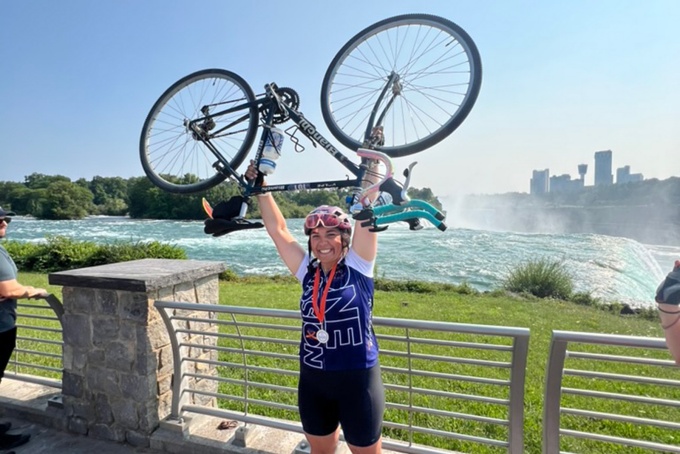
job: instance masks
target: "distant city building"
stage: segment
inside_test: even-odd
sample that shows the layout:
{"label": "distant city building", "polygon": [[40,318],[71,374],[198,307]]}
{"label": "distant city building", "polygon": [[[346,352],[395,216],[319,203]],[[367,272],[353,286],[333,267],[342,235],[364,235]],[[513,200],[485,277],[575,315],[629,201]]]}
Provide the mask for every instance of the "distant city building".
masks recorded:
{"label": "distant city building", "polygon": [[597,186],[613,184],[612,165],[612,150],[605,150],[603,151],[599,151],[594,153],[595,163],[595,168],[594,185]]}
{"label": "distant city building", "polygon": [[532,176],[530,184],[530,194],[544,194],[549,192],[549,168],[544,170],[534,170]]}
{"label": "distant city building", "polygon": [[584,181],[585,176],[587,172],[588,165],[586,164],[579,164],[578,167],[578,172],[581,180]]}
{"label": "distant city building", "polygon": [[639,173],[635,174],[630,174],[630,167],[628,165],[617,169],[616,184],[623,184],[627,183],[643,181],[644,179],[643,174]]}
{"label": "distant city building", "polygon": [[569,192],[576,192],[582,190],[584,185],[583,183],[583,179],[571,180],[571,176],[567,174],[562,174],[564,175],[550,177],[550,193]]}

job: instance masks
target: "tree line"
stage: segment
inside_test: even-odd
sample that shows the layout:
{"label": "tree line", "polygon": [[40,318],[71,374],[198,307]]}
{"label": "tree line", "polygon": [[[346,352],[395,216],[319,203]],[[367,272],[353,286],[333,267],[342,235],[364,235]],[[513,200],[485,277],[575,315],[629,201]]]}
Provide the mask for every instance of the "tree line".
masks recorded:
{"label": "tree line", "polygon": [[635,182],[597,186],[587,186],[579,190],[568,192],[550,192],[542,194],[511,193],[488,195],[475,195],[467,196],[465,202],[471,207],[521,206],[526,207],[575,207],[622,206],[634,207],[641,206],[651,206],[680,205],[680,177],[671,177],[665,180],[651,179]]}
{"label": "tree line", "polygon": [[469,196],[458,204],[458,215],[474,228],[526,232],[559,233],[591,233],[630,238],[643,243],[677,245],[680,241],[680,178],[672,177],[664,180],[653,179],[636,182],[584,188],[578,191],[533,195],[516,193]]}
{"label": "tree line", "polygon": [[[90,215],[128,216],[140,219],[205,219],[201,201],[204,197],[214,205],[240,194],[238,184],[228,181],[208,190],[191,194],[171,194],[156,187],[145,177],[124,178],[95,176],[90,180],[83,178],[73,181],[65,176],[34,173],[25,177],[24,182],[0,182],[0,206],[21,215],[30,215],[39,219],[60,220],[81,219]],[[273,193],[286,218],[302,218],[314,207],[325,204],[343,206],[350,191],[346,190],[307,190]],[[409,188],[409,197],[425,200],[441,210],[441,203],[429,188]],[[248,217],[259,218],[259,209],[256,203],[251,203]]]}

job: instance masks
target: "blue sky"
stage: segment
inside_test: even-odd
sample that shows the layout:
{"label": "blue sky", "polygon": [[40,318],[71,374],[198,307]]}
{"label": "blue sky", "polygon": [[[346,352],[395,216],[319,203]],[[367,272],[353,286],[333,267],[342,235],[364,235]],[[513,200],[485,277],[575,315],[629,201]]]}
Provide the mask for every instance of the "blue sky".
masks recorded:
{"label": "blue sky", "polygon": [[[469,32],[480,50],[484,73],[481,91],[474,109],[458,130],[434,148],[395,161],[399,173],[415,159],[413,186],[430,188],[443,198],[472,193],[528,192],[532,169],[550,169],[551,175],[568,173],[577,178],[577,164],[589,164],[586,185],[592,184],[594,151],[612,149],[614,168],[631,165],[631,172],[662,180],[680,173],[680,0],[573,0],[569,1],[471,0],[411,1],[397,0],[291,1],[66,0],[3,1],[0,30],[0,181],[20,181],[33,172],[89,179],[95,176],[143,176],[138,154],[139,133],[147,113],[160,94],[176,80],[196,70],[213,67],[229,69],[245,78],[257,94],[268,81],[294,88],[301,96],[301,111],[340,148],[323,123],[319,103],[321,83],[328,64],[346,41],[363,28],[386,17],[407,13],[430,13],[448,18]],[[345,170],[324,154],[308,146],[306,152],[297,155],[289,144],[270,183],[342,178]]]}

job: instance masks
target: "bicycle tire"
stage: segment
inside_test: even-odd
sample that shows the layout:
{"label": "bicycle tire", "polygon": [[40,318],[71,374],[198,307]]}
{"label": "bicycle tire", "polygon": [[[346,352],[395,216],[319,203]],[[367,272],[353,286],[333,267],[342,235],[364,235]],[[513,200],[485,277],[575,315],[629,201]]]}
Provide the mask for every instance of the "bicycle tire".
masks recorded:
{"label": "bicycle tire", "polygon": [[[255,101],[255,95],[246,81],[233,72],[221,69],[206,69],[187,75],[168,88],[155,103],[145,120],[140,139],[140,156],[143,169],[152,183],[165,191],[173,193],[192,193],[210,189],[227,178],[212,165],[219,160],[189,128],[185,122],[205,117],[201,110],[202,106],[211,105],[213,113],[244,103]],[[231,129],[210,138],[210,142],[229,163],[234,170],[243,162],[255,139],[258,126],[258,108],[254,105],[225,115],[212,117],[216,125],[208,130],[213,134],[238,119],[239,123]]]}
{"label": "bicycle tire", "polygon": [[[332,134],[344,145],[353,150],[363,146],[365,131],[373,108],[391,72],[395,71],[402,85],[401,95],[395,98],[395,102],[382,123],[385,128],[385,143],[375,148],[392,157],[400,157],[419,152],[436,144],[451,134],[465,119],[474,105],[480,90],[482,77],[481,59],[475,43],[463,29],[447,19],[427,14],[406,14],[385,19],[366,28],[349,40],[332,60],[324,77],[321,94],[321,108],[324,120]],[[381,109],[387,100],[383,99]]]}

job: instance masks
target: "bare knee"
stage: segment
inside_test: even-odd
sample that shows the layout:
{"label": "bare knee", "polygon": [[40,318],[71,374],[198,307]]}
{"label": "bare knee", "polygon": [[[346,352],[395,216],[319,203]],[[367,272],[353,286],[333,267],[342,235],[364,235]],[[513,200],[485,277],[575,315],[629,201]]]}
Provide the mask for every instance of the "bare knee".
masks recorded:
{"label": "bare knee", "polygon": [[333,433],[325,436],[317,436],[304,433],[310,446],[311,454],[334,454],[336,450],[338,444],[339,436],[339,429]]}
{"label": "bare knee", "polygon": [[377,442],[372,445],[365,447],[359,447],[348,444],[348,446],[352,454],[381,454],[381,438]]}

